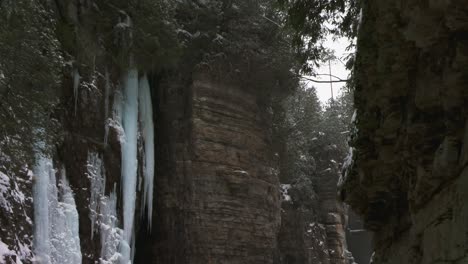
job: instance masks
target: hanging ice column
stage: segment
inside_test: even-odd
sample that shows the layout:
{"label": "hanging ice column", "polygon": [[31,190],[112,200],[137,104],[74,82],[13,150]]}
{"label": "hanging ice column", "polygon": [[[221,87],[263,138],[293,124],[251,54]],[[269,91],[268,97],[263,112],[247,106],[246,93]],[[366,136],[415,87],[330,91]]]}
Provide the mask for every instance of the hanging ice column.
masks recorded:
{"label": "hanging ice column", "polygon": [[131,258],[131,251],[130,247],[132,240],[136,196],[137,168],[138,164],[137,157],[138,120],[138,71],[135,69],[130,69],[127,74],[124,84],[124,100],[122,120],[125,134],[125,140],[122,144],[122,173],[123,211],[124,233],[120,251],[122,255],[121,262],[123,264],[129,263]]}
{"label": "hanging ice column", "polygon": [[42,154],[38,154],[36,164],[34,170],[35,183],[33,188],[34,210],[34,249],[36,256],[35,263],[44,264],[68,263],[73,264],[79,264],[83,261],[80,249],[80,241],[78,231],[78,215],[72,191],[65,177],[65,170],[62,168],[62,179],[60,185],[60,192],[62,199],[59,200],[59,191],[56,184],[55,171],[52,164],[52,160]]}
{"label": "hanging ice column", "polygon": [[34,249],[36,256],[37,262],[41,264],[46,264],[51,262],[50,255],[49,222],[49,206],[48,193],[49,179],[54,172],[52,166],[52,160],[41,154],[36,156],[37,161],[34,167],[34,178],[35,180],[33,188],[34,216]]}
{"label": "hanging ice column", "polygon": [[144,142],[145,159],[144,160],[144,185],[141,211],[143,216],[146,206],[148,219],[148,226],[151,230],[152,214],[153,196],[154,168],[155,170],[154,153],[154,132],[153,113],[150,89],[147,77],[145,75],[140,79],[139,88],[139,100],[140,116],[142,124],[142,131]]}

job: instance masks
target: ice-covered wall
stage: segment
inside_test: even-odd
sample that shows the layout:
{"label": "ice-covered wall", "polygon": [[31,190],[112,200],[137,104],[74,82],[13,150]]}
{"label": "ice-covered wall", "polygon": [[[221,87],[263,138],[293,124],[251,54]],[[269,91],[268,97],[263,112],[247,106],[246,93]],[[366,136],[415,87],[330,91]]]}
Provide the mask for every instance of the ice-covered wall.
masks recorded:
{"label": "ice-covered wall", "polygon": [[61,168],[61,180],[57,187],[56,176],[56,171],[53,167],[53,160],[42,154],[38,154],[36,164],[33,169],[35,180],[33,193],[34,205],[34,243],[35,261],[40,264],[59,264],[64,263],[77,264],[81,264],[82,256],[81,254],[78,221],[78,214],[72,191],[66,178],[65,170]]}
{"label": "ice-covered wall", "polygon": [[128,263],[131,258],[131,250],[130,246],[132,242],[132,235],[134,231],[134,219],[136,194],[138,161],[137,156],[138,124],[138,71],[135,69],[129,69],[124,82],[124,99],[122,117],[122,122],[125,134],[125,140],[122,144],[121,162],[122,174],[121,172],[122,183],[123,217],[123,223],[124,229],[123,239],[120,246],[122,257],[121,263]]}
{"label": "ice-covered wall", "polygon": [[89,208],[91,224],[92,236],[96,233],[99,233],[100,238],[101,250],[99,260],[101,264],[107,264],[116,263],[120,260],[119,245],[122,239],[123,231],[119,226],[117,210],[117,196],[114,182],[114,190],[105,196],[105,185],[106,180],[105,175],[105,166],[103,161],[99,155],[94,152],[88,152],[87,169],[87,175],[90,182],[90,193]]}

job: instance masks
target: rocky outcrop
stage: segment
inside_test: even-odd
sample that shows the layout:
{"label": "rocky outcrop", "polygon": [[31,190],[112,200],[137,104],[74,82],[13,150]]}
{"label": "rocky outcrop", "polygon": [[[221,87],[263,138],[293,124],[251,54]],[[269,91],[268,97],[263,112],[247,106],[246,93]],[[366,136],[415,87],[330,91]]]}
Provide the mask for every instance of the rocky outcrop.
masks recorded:
{"label": "rocky outcrop", "polygon": [[357,132],[352,143],[354,150],[351,165],[345,173],[344,185],[341,192],[343,199],[349,203],[358,214],[364,216],[367,228],[375,231],[375,248],[374,263],[464,263],[468,261],[467,225],[468,207],[465,202],[468,198],[466,161],[467,131],[467,89],[466,68],[468,64],[468,44],[466,36],[468,29],[467,5],[459,1],[408,1],[404,2],[390,1],[367,2],[363,6],[358,45],[358,53],[355,66],[356,78],[355,100],[357,115],[355,123]]}
{"label": "rocky outcrop", "polygon": [[317,193],[319,200],[319,216],[320,222],[324,225],[326,233],[326,243],[329,255],[330,263],[333,264],[345,264],[349,263],[347,253],[346,234],[345,229],[346,227],[345,216],[346,218],[345,205],[337,199],[337,189],[338,175],[331,170],[328,170],[321,173],[318,180]]}
{"label": "rocky outcrop", "polygon": [[[345,204],[337,199],[337,189],[338,173],[330,169],[318,173],[315,185],[309,180],[298,178],[291,184],[281,184],[282,197],[281,218],[281,228],[278,236],[280,263],[288,264],[292,263],[325,264],[344,264],[353,263],[351,253],[347,251],[346,232],[346,220],[347,214]],[[367,242],[358,240],[357,243]]]}
{"label": "rocky outcrop", "polygon": [[278,238],[280,259],[280,263],[291,264],[291,263],[324,264],[348,264],[351,256],[347,251],[345,227],[345,221],[346,213],[344,209],[344,204],[337,200],[336,195],[336,187],[337,175],[328,172],[323,174],[323,178],[327,177],[328,179],[321,179],[319,186],[316,186],[317,192],[316,194],[306,192],[307,188],[313,188],[309,181],[310,186],[304,186],[304,183],[294,184],[282,184],[282,190],[283,198],[281,210],[281,226]]}
{"label": "rocky outcrop", "polygon": [[[154,223],[155,232],[151,244],[147,246],[147,255],[140,260],[151,258],[156,263],[273,263],[276,249],[276,236],[279,226],[279,202],[278,179],[272,166],[268,130],[270,117],[259,104],[257,96],[239,86],[220,81],[207,74],[196,74],[188,82],[162,81],[157,93],[158,142],[157,154],[159,166],[156,181],[156,219]],[[149,242],[141,240],[141,244]]]}

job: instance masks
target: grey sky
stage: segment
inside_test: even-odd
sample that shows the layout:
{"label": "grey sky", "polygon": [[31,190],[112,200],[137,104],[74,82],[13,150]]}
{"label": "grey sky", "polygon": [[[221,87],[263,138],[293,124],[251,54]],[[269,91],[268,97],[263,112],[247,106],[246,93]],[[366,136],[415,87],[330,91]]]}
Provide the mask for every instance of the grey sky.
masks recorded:
{"label": "grey sky", "polygon": [[[339,58],[344,62],[344,57],[351,52],[346,50],[346,48],[349,44],[349,40],[345,38],[340,38],[334,41],[329,37],[324,43],[326,48],[327,47],[335,52],[335,56]],[[331,89],[329,83],[317,83],[309,82],[307,86],[316,88],[318,98],[322,103],[326,103],[331,97]],[[331,70],[332,74],[342,79],[347,79],[349,72],[345,67],[343,63],[337,60],[331,62]],[[346,84],[343,82],[341,83],[333,83],[333,91],[334,97],[341,93],[341,89]],[[322,65],[318,68],[317,73],[322,74],[328,74],[329,72],[328,62]],[[328,81],[330,76],[319,76],[321,75],[312,78],[319,80]]]}

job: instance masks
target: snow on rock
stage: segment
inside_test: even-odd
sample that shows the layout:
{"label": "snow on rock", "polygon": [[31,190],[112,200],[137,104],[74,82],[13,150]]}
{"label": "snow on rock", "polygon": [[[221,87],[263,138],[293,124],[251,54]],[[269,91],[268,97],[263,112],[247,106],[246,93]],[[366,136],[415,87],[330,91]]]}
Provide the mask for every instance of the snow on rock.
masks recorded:
{"label": "snow on rock", "polygon": [[90,152],[88,153],[87,166],[87,176],[90,181],[90,189],[89,212],[89,217],[91,221],[91,238],[93,238],[95,231],[96,231],[94,227],[98,219],[99,211],[99,206],[100,200],[104,193],[105,184],[104,169],[103,163],[101,159],[97,153]]}
{"label": "snow on rock", "polygon": [[105,138],[104,140],[106,144],[108,141],[108,134],[109,128],[113,128],[117,133],[118,139],[121,144],[126,141],[125,140],[125,133],[122,124],[123,101],[122,94],[118,90],[114,92],[113,112],[112,117],[107,118],[106,123]]}
{"label": "snow on rock", "polygon": [[280,190],[281,196],[283,201],[291,202],[292,200],[289,194],[288,193],[289,189],[291,188],[291,184],[280,184]]}
{"label": "snow on rock", "polygon": [[12,207],[10,203],[7,198],[8,193],[10,189],[10,180],[8,176],[0,171],[0,207],[1,207],[5,208],[7,212],[12,213]]}
{"label": "snow on rock", "polygon": [[147,208],[148,224],[149,229],[151,229],[153,202],[153,189],[155,165],[154,148],[154,128],[151,96],[149,83],[145,74],[140,80],[139,87],[139,108],[143,139],[144,139],[144,154],[145,158],[143,160],[144,164],[144,185],[141,209],[142,215]]}
{"label": "snow on rock", "polygon": [[6,263],[6,257],[11,255],[15,253],[10,250],[9,250],[8,246],[0,240],[0,263]]}
{"label": "snow on rock", "polygon": [[338,189],[340,189],[346,181],[350,170],[352,168],[354,161],[354,155],[355,149],[351,147],[350,146],[348,154],[344,161],[343,166],[343,170],[345,172],[341,174],[337,183]]}

